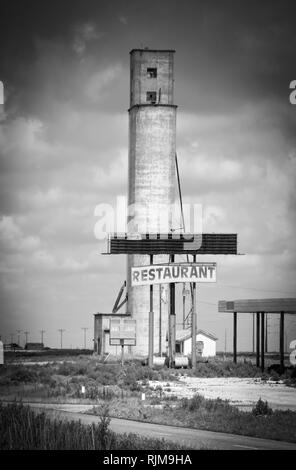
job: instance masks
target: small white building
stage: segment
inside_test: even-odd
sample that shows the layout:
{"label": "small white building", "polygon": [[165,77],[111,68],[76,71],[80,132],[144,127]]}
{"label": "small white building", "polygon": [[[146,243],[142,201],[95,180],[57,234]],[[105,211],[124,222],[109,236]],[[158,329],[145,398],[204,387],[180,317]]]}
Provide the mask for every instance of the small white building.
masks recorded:
{"label": "small white building", "polygon": [[[199,329],[196,335],[196,343],[197,355],[201,357],[211,357],[216,356],[216,341],[219,339],[212,334]],[[182,330],[176,331],[176,353],[187,355],[191,355],[191,329]]]}

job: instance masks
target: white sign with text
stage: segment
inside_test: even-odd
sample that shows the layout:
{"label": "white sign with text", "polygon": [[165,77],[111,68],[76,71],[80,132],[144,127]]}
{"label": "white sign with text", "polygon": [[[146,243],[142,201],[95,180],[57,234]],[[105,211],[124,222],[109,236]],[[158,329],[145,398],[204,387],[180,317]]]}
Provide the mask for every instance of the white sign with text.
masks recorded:
{"label": "white sign with text", "polygon": [[197,282],[199,283],[216,282],[216,263],[194,263],[190,264],[179,264],[159,265],[155,265],[136,267],[131,267],[131,285],[136,286],[158,284],[185,282]]}

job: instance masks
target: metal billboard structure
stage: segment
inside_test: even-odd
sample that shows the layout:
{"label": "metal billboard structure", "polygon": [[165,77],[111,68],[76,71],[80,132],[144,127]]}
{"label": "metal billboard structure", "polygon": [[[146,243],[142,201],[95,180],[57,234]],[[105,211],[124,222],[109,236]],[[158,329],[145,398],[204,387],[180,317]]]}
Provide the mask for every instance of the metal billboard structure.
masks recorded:
{"label": "metal billboard structure", "polygon": [[108,240],[107,254],[147,254],[151,255],[164,254],[176,255],[177,254],[207,255],[211,254],[216,255],[237,255],[237,234],[233,233],[219,234],[212,233],[208,234],[172,233],[164,234],[160,233],[152,234],[131,234],[125,233],[123,234],[110,234]]}
{"label": "metal billboard structure", "polygon": [[[180,233],[176,234],[170,233],[167,234],[159,233],[154,234],[126,233],[124,234],[109,234],[108,241],[107,254],[141,254],[150,256],[150,265],[143,268],[149,270],[159,267],[153,264],[153,256],[159,254],[166,254],[170,255],[170,262],[169,264],[172,268],[179,265],[175,261],[175,255],[193,255],[193,263],[186,263],[192,267],[199,265],[196,262],[196,255],[202,254],[215,255],[237,255],[237,234],[198,234]],[[173,365],[175,354],[176,323],[175,306],[175,285],[179,280],[175,280],[174,282],[170,282],[170,302],[169,325],[169,364]],[[148,282],[150,293],[149,328],[148,349],[148,363],[151,368],[153,365],[154,339],[153,337],[154,325],[153,296],[153,282]],[[189,281],[191,285],[192,309],[192,367],[196,367],[196,289],[197,279],[195,278],[193,282]],[[135,267],[130,268],[142,272],[142,267]],[[212,269],[216,270],[216,263],[207,263],[212,265]],[[215,283],[216,276],[212,279]],[[167,283],[163,278],[162,282]]]}

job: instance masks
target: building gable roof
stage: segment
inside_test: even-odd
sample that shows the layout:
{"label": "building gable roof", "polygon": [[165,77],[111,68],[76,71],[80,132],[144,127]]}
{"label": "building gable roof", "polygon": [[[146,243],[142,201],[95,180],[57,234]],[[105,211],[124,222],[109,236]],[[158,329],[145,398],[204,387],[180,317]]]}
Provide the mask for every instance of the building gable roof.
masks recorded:
{"label": "building gable roof", "polygon": [[[190,338],[191,338],[191,330],[189,329],[185,330],[180,330],[176,331],[176,342],[182,342]],[[218,338],[212,334],[205,331],[201,329],[199,329],[196,334],[200,334],[209,338],[217,342]]]}

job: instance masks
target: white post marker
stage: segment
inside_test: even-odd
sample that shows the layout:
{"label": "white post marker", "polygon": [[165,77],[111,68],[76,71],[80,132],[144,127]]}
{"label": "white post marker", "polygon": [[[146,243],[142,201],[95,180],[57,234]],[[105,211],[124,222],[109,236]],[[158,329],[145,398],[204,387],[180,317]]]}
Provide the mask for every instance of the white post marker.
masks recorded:
{"label": "white post marker", "polygon": [[145,401],[145,393],[142,393],[141,396],[141,400],[144,401]]}
{"label": "white post marker", "polygon": [[2,81],[0,81],[0,105],[4,105],[4,86]]}
{"label": "white post marker", "polygon": [[82,385],[81,390],[82,394],[85,394],[85,387],[86,386]]}
{"label": "white post marker", "polygon": [[0,341],[0,365],[3,365],[4,363],[4,350],[3,343],[4,342]]}

